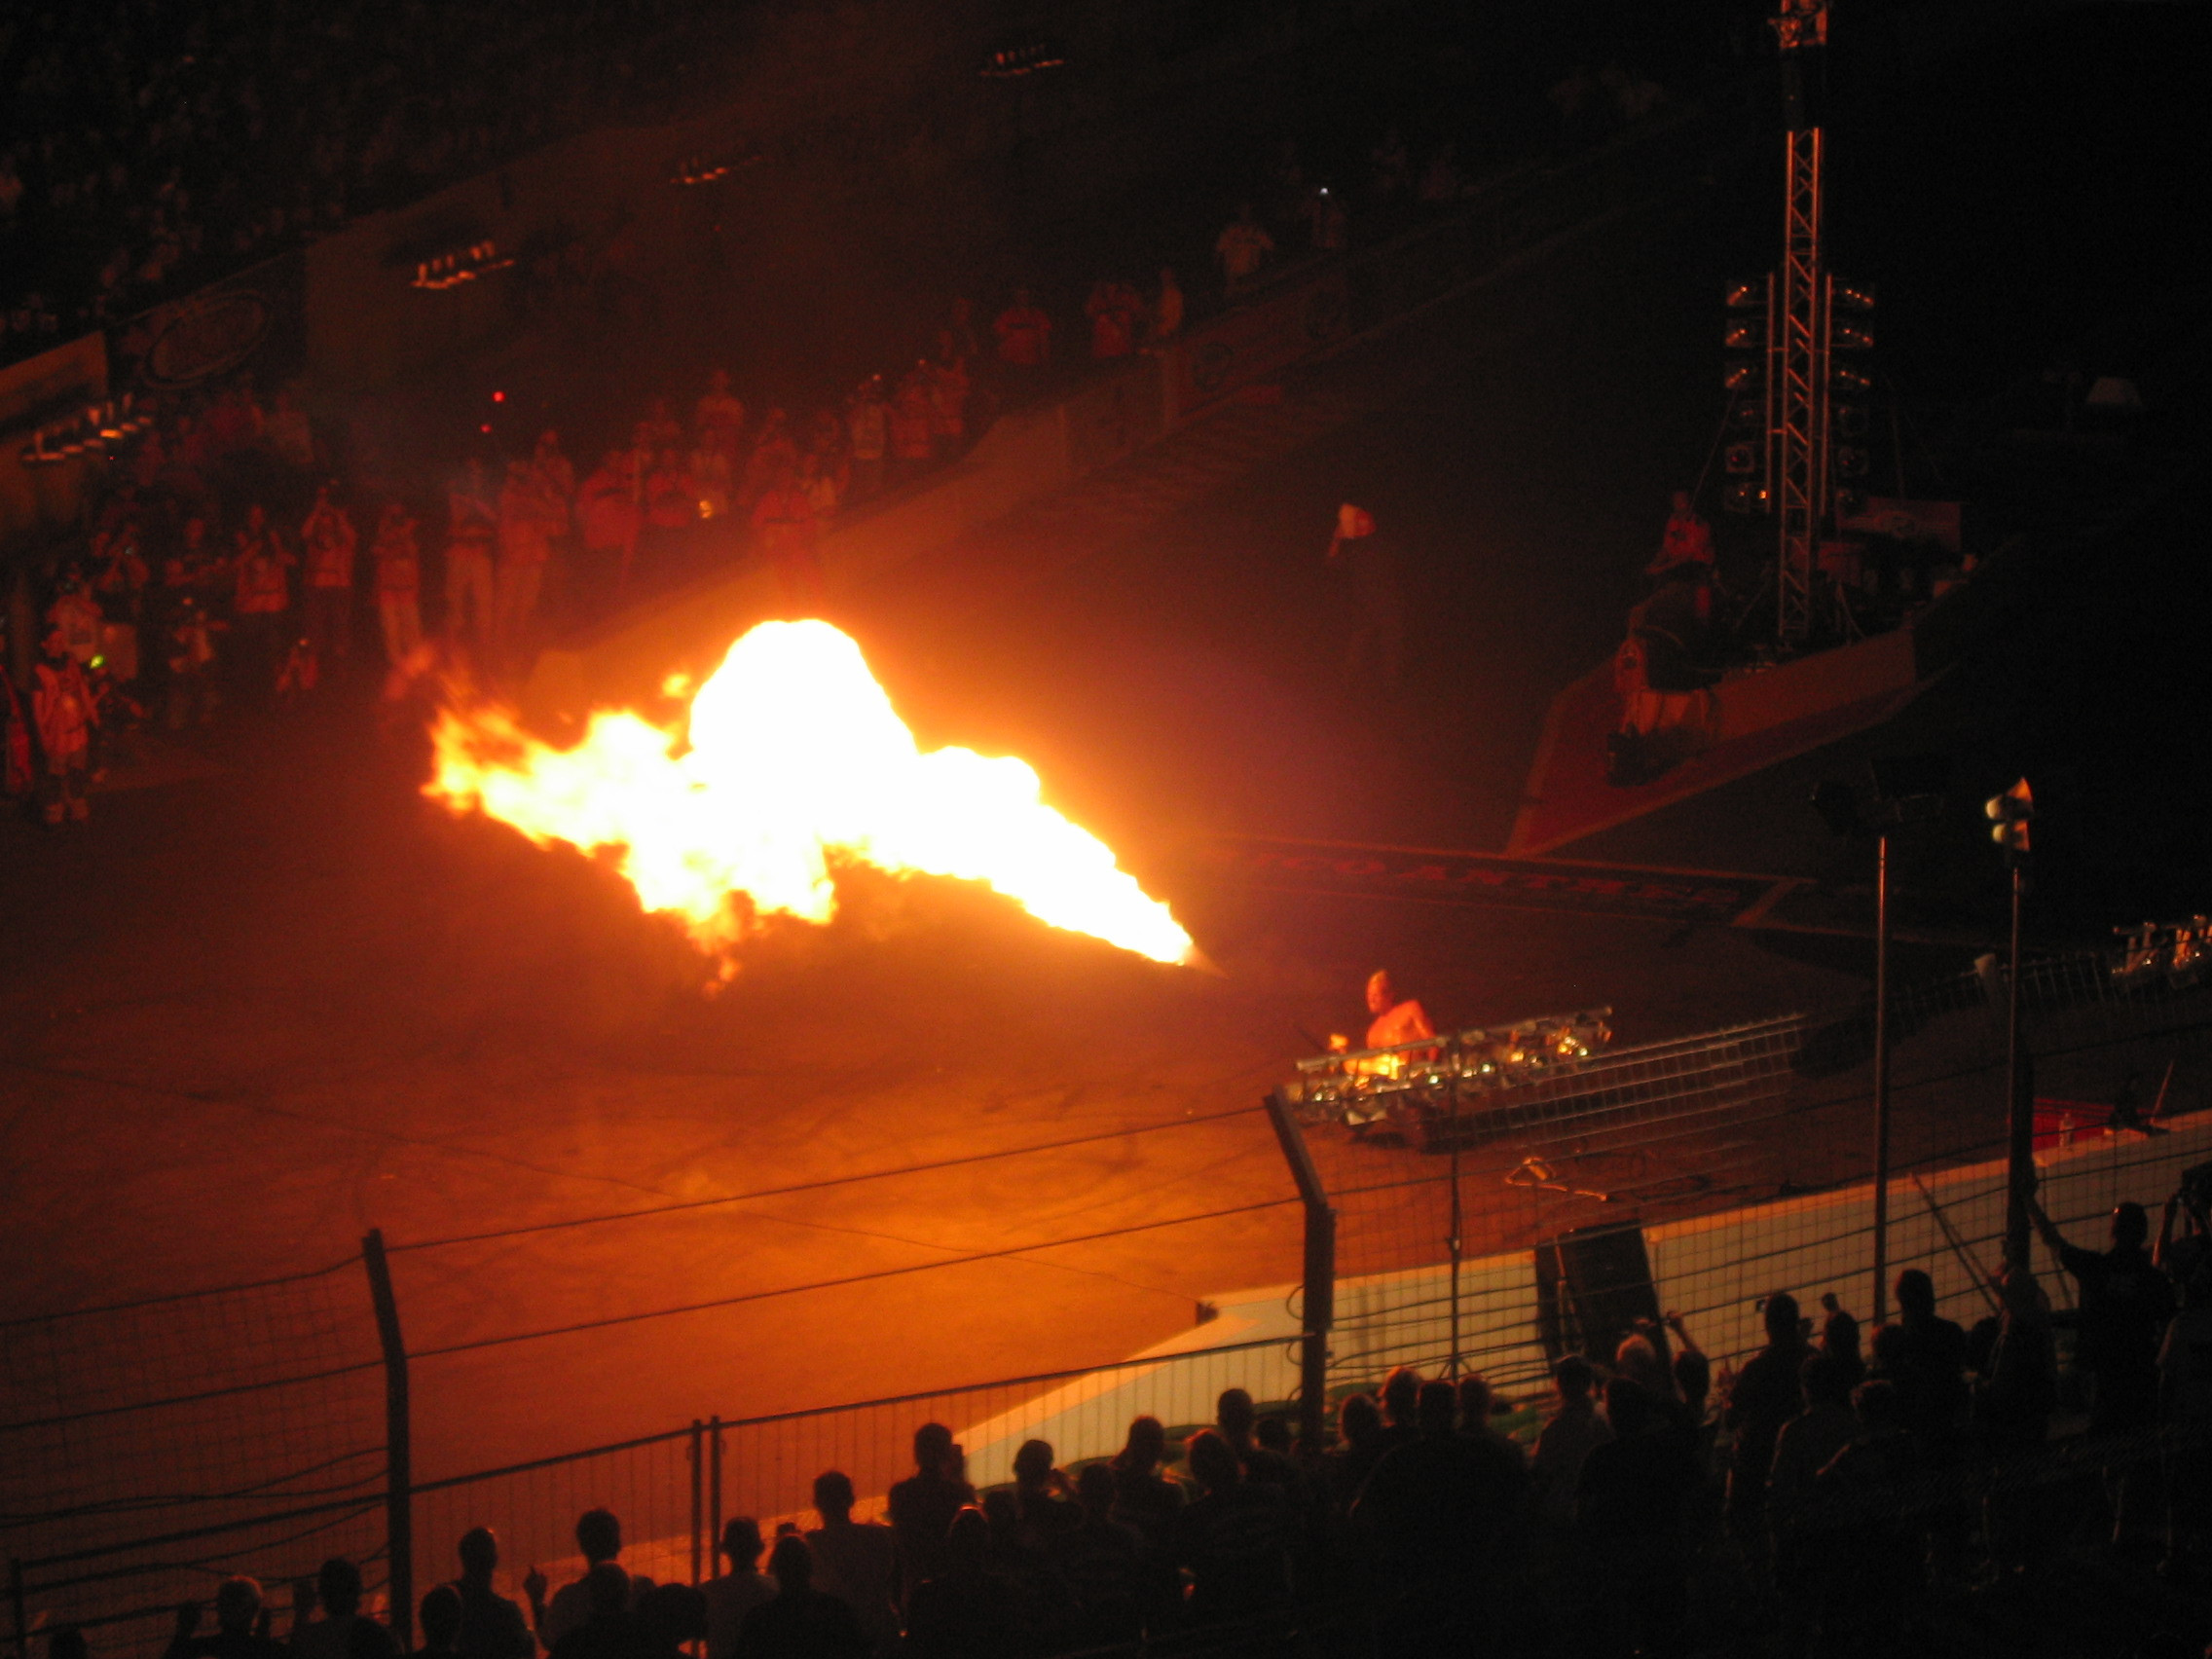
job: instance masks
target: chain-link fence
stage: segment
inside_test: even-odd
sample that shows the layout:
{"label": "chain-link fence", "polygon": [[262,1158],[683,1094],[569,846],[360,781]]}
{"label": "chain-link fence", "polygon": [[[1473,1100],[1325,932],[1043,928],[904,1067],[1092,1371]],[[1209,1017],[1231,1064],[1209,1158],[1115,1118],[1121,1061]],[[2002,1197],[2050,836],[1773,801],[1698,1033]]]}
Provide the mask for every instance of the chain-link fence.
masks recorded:
{"label": "chain-link fence", "polygon": [[[912,1431],[927,1420],[952,1428],[978,1486],[1003,1482],[1023,1440],[1046,1439],[1063,1467],[1113,1454],[1139,1414],[1181,1433],[1211,1419],[1219,1392],[1232,1384],[1317,1428],[1325,1400],[1405,1363],[1429,1372],[1480,1370],[1505,1391],[1534,1394],[1560,1352],[1604,1354],[1639,1322],[1671,1310],[1716,1363],[1736,1361],[1761,1341],[1760,1299],[1779,1288],[1865,1308],[1872,1196],[1847,1148],[1832,1180],[1783,1192],[1774,1171],[1835,1134],[1805,1132],[1821,1114],[1866,1103],[1869,1011],[1854,1008],[1612,1051],[1600,1046],[1414,1112],[1303,1125],[1279,1097],[1272,1109],[1297,1197],[1141,1224],[1146,1231],[1303,1200],[1310,1223],[1303,1272],[1286,1261],[1280,1291],[1159,1351],[1116,1364],[759,1418],[706,1418],[643,1439],[446,1479],[411,1482],[404,1467],[405,1362],[371,1295],[384,1246],[316,1273],[0,1325],[0,1545],[8,1556],[19,1655],[37,1631],[71,1622],[100,1630],[102,1654],[150,1659],[166,1639],[169,1611],[235,1570],[280,1582],[338,1553],[366,1564],[372,1599],[449,1578],[460,1534],[482,1524],[500,1533],[510,1589],[529,1567],[573,1575],[575,1517],[602,1506],[623,1518],[631,1568],[659,1580],[695,1581],[716,1571],[714,1541],[729,1517],[805,1524],[816,1475],[841,1469],[870,1514],[909,1467]],[[2022,977],[2032,1053],[2054,1071],[2090,1056],[2152,1076],[2206,1046],[2212,994],[2188,976],[2125,951],[2041,960]],[[1987,1313],[2007,1192],[2002,1141],[1968,1129],[1896,1164],[1888,1260],[1931,1272],[1944,1312],[1969,1324]],[[2049,1136],[2041,1149],[2045,1205],[2083,1238],[2120,1197],[2155,1204],[2212,1151],[2212,1114],[2172,1115],[2147,1082],[2114,1132]],[[2003,984],[1986,968],[1899,995],[1893,1017],[1896,1095],[1920,1121],[1941,1124],[1946,1103],[1990,1091],[2003,1067]],[[964,1162],[1067,1150],[1065,1142],[962,1155]],[[557,1223],[625,1225],[657,1209]],[[960,1261],[885,1271],[937,1272]]]}
{"label": "chain-link fence", "polygon": [[981,1489],[1010,1482],[1015,1450],[1029,1439],[1047,1440],[1063,1469],[1119,1452],[1133,1417],[1159,1418],[1174,1438],[1211,1421],[1221,1390],[1239,1385],[1263,1402],[1285,1403],[1297,1382],[1295,1342],[1272,1338],[1161,1352],[1114,1364],[760,1417],[707,1420],[644,1439],[415,1487],[416,1582],[432,1583],[453,1574],[457,1539],[471,1527],[490,1526],[500,1537],[505,1573],[516,1584],[533,1565],[558,1582],[583,1571],[571,1529],[583,1511],[605,1507],[622,1519],[625,1567],[659,1581],[694,1582],[717,1571],[714,1547],[727,1519],[750,1516],[770,1538],[780,1523],[813,1526],[812,1488],[816,1476],[834,1468],[852,1480],[862,1520],[881,1516],[891,1485],[913,1472],[912,1436],[924,1422],[944,1424],[965,1452],[969,1478]]}
{"label": "chain-link fence", "polygon": [[280,1577],[334,1553],[374,1563],[383,1551],[386,1486],[386,1382],[369,1289],[358,1258],[319,1271],[241,1286],[0,1323],[0,1549],[10,1561],[15,1634],[66,1622],[101,1632],[103,1652],[158,1651],[178,1603],[206,1599],[218,1578],[235,1571]]}

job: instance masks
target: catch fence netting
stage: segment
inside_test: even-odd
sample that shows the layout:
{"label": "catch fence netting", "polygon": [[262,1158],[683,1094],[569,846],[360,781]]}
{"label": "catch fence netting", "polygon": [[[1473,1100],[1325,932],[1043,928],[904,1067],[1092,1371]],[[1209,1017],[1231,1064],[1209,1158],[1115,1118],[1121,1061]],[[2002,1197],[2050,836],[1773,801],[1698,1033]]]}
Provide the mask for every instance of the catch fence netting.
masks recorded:
{"label": "catch fence netting", "polygon": [[[1361,1078],[1359,1055],[1346,1057],[1354,1124],[1327,1101],[1304,1107],[1305,1136],[1338,1217],[1331,1394],[1370,1385],[1390,1364],[1483,1370],[1503,1385],[1539,1384],[1549,1361],[1579,1339],[1617,1338],[1638,1318],[1677,1309],[1715,1358],[1756,1346],[1757,1319],[1741,1311],[1771,1288],[1831,1289],[1862,1317],[1870,1310],[1871,1190],[1862,1185],[1870,1144],[1872,1008],[1790,1014],[1662,1043],[1564,1052],[1454,1090],[1436,1085],[1461,1051],[1448,1033],[1424,1084],[1413,1069]],[[1896,1112],[1917,1127],[1919,1151],[1896,1159],[1890,1268],[1928,1267],[1952,1301],[1987,1311],[1975,1283],[1997,1266],[2002,1208],[2005,975],[1986,961],[1972,971],[1901,991],[1893,1002],[1891,1066]],[[2025,1042],[2043,1093],[2088,1095],[2083,1124],[2142,1122],[2163,1109],[2174,1064],[2202,1056],[2212,1034],[2212,993],[2172,942],[2029,960],[2020,976]],[[1980,1159],[2000,1166],[1946,1240],[1915,1187],[1944,1188]],[[2156,1148],[2181,1143],[2125,1135],[2103,1145],[2110,1171],[2138,1170],[2138,1186],[2179,1173]],[[2079,1174],[2055,1131],[2038,1139],[2057,1196]],[[1513,1027],[1513,1042],[1589,1029],[1595,1011]],[[1574,1305],[1597,1282],[1614,1306],[1596,1318]],[[1311,1061],[1301,1086],[1309,1103],[1316,1093]],[[2171,1187],[2127,1195],[2160,1201]],[[2044,1128],[2062,1105],[2045,1097]],[[1755,1223],[1702,1224],[1722,1214]]]}
{"label": "catch fence netting", "polygon": [[157,1653],[178,1603],[206,1599],[221,1576],[246,1571],[273,1583],[311,1573],[324,1557],[343,1553],[373,1563],[382,1548],[386,1424],[383,1366],[369,1292],[358,1258],[322,1270],[246,1285],[0,1323],[0,1551],[10,1562],[20,1630],[73,1623],[94,1632],[102,1654]]}

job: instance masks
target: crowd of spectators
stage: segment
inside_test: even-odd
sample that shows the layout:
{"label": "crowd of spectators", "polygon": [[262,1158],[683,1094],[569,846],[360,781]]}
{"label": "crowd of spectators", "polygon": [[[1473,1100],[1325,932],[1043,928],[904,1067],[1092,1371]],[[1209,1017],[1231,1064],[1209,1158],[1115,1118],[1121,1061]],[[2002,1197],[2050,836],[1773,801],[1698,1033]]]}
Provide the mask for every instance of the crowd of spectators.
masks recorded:
{"label": "crowd of spectators", "polygon": [[[2035,1216],[2080,1297],[2076,1365],[2062,1378],[2051,1307],[2030,1272],[2009,1267],[1991,1288],[1997,1311],[1970,1331],[1940,1315],[1929,1274],[1909,1269],[1896,1280],[1897,1316],[1869,1334],[1830,1294],[1818,1329],[1788,1291],[1763,1299],[1766,1343],[1737,1370],[1715,1371],[1677,1315],[1640,1323],[1603,1362],[1569,1353],[1554,1365],[1548,1399],[1508,1407],[1479,1375],[1425,1379],[1407,1367],[1341,1402],[1329,1441],[1310,1446],[1237,1387],[1220,1394],[1215,1420],[1175,1444],[1156,1418],[1136,1417],[1121,1451],[1064,1470],[1043,1439],[1019,1446],[1008,1484],[977,1491],[951,1430],[929,1422],[913,1434],[914,1470],[862,1517],[851,1479],[831,1468],[813,1481],[814,1526],[731,1519],[718,1543],[725,1569],[700,1586],[656,1585],[624,1569],[619,1521],[594,1509],[575,1525],[582,1573],[555,1592],[535,1567],[521,1583],[529,1612],[493,1589],[498,1543],[482,1529],[460,1540],[461,1577],[422,1598],[423,1653],[474,1659],[665,1659],[688,1644],[711,1659],[1024,1659],[1178,1638],[1194,1651],[1600,1656],[1731,1651],[1848,1655],[1935,1651],[1936,1597],[2046,1575],[2067,1552],[2161,1558],[2171,1577],[2201,1576],[2207,1533],[2205,1448],[2182,1431],[2212,1416],[2204,1323],[2212,1317],[2212,1234],[2200,1193],[2170,1205],[2155,1247],[2141,1206],[2120,1205],[2107,1250],[2074,1246]],[[294,1591],[291,1659],[392,1659],[389,1635],[360,1615],[358,1572],[339,1560]],[[216,1598],[219,1636],[195,1637],[198,1607],[183,1608],[168,1659],[280,1659],[251,1580],[231,1580]]]}
{"label": "crowd of spectators", "polygon": [[116,319],[343,224],[359,212],[387,208],[666,92],[670,66],[694,61],[713,11],[661,0],[549,0],[523,9],[498,0],[330,0],[306,9],[271,0],[128,0],[93,10],[29,0],[0,18],[0,74],[11,91],[0,137],[0,362]]}
{"label": "crowd of spectators", "polygon": [[[921,351],[843,391],[818,386],[791,407],[744,397],[724,370],[653,399],[621,430],[598,415],[591,451],[571,457],[559,429],[488,423],[436,472],[405,478],[351,464],[343,432],[318,432],[291,388],[264,398],[248,375],[144,401],[151,428],[108,458],[82,544],[38,580],[20,569],[7,601],[6,793],[34,797],[50,826],[86,817],[89,789],[144,727],[180,731],[213,722],[219,710],[314,698],[355,662],[378,665],[389,703],[461,676],[480,685],[523,674],[548,626],[587,624],[643,595],[750,556],[771,569],[785,606],[820,608],[819,535],[843,513],[963,454],[997,416],[1092,368],[1171,347],[1192,305],[1175,265],[1141,283],[1112,272],[1047,304],[1020,285],[981,317],[968,299],[948,297]],[[1211,258],[1217,279],[1198,283],[1198,304],[1237,303],[1282,266],[1333,254],[1455,204],[1469,189],[1446,138],[1415,151],[1397,128],[1331,168],[1309,167],[1295,140],[1282,141],[1210,246],[1185,249],[1187,269]],[[202,170],[240,161],[223,123],[238,118],[257,145],[271,136],[260,83],[281,72],[305,74],[371,25],[343,10],[282,38],[243,29],[209,56],[207,19],[129,13],[117,50],[140,58],[166,43],[182,55],[137,102],[156,149],[181,133]],[[61,197],[16,188],[0,155],[0,237],[38,232],[60,207],[109,205],[183,245],[200,172],[178,171],[172,206],[144,214],[90,180]],[[32,83],[31,121],[47,92],[113,53],[71,23],[34,15],[10,45]],[[414,178],[545,136],[544,121],[584,118],[582,93],[572,111],[477,132],[457,150],[432,135],[423,167],[373,135],[368,148]],[[611,18],[650,24],[658,11],[577,3],[543,23],[573,45]],[[342,215],[355,180],[336,166],[323,209],[270,212],[274,236]],[[280,100],[295,126],[314,108],[342,133],[360,116],[345,81],[326,100]],[[375,85],[405,86],[409,62],[370,55]],[[317,151],[311,133],[287,128],[279,150],[292,159]],[[63,177],[67,148],[49,145],[37,177]],[[475,113],[479,88],[436,108]],[[241,23],[257,0],[237,0],[221,17]],[[443,20],[422,42],[436,57]]]}

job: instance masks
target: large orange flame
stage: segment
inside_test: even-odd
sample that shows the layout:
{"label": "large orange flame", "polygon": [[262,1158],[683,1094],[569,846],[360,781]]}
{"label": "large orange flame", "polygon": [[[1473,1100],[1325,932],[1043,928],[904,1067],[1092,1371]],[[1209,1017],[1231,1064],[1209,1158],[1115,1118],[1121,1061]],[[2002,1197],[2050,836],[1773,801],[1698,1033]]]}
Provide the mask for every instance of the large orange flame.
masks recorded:
{"label": "large orange flame", "polygon": [[1169,964],[1196,960],[1193,942],[1162,903],[1149,898],[1103,842],[1041,801],[1038,775],[1018,757],[987,757],[959,747],[922,753],[850,638],[826,622],[763,622],[741,638],[690,704],[687,734],[660,727],[630,712],[596,713],[578,746],[561,751],[533,738],[498,709],[446,710],[434,726],[435,773],[424,793],[460,814],[478,809],[537,842],[619,850],[619,866],[646,910],[678,915],[696,943],[728,964],[733,946],[767,914],[828,923],[836,908],[830,861],[834,852],[900,873],[919,872],[983,881],[1044,921]]}

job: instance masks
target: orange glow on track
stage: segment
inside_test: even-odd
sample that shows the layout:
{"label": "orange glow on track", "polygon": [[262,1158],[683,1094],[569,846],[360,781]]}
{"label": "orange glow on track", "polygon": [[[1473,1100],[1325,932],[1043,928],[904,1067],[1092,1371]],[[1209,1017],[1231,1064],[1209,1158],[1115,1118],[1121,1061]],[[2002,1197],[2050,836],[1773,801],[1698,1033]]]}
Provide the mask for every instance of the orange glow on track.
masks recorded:
{"label": "orange glow on track", "polygon": [[458,814],[481,810],[542,845],[559,841],[588,852],[611,848],[645,910],[676,915],[698,945],[733,972],[733,949],[772,914],[827,924],[835,912],[832,860],[851,857],[897,874],[924,873],[983,882],[1051,926],[1087,934],[1164,964],[1197,961],[1194,943],[1163,903],[1147,896],[1102,841],[1041,801],[1039,777],[1023,760],[952,747],[922,753],[850,638],[826,622],[764,622],[742,637],[689,703],[688,721],[663,728],[629,711],[595,713],[579,745],[557,750],[523,731],[510,713],[494,708],[443,711],[433,729],[436,764],[424,793]]}

